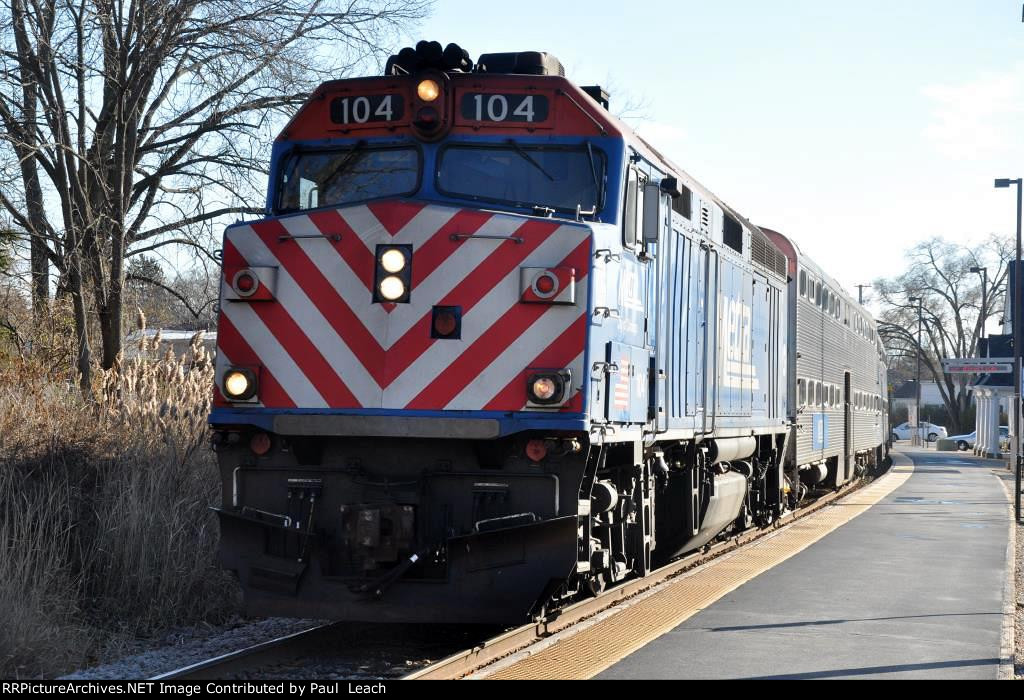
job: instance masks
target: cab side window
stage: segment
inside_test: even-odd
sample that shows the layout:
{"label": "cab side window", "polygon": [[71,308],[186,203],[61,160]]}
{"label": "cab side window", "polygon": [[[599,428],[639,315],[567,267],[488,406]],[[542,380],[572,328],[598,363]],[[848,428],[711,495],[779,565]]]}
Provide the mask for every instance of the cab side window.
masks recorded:
{"label": "cab side window", "polygon": [[637,239],[637,218],[638,180],[637,173],[634,168],[629,168],[623,212],[624,236],[624,245],[631,249],[635,248]]}
{"label": "cab side window", "polygon": [[646,183],[646,177],[631,166],[628,171],[627,182],[623,212],[623,245],[630,250],[637,250],[640,238],[643,231],[644,203],[644,187]]}

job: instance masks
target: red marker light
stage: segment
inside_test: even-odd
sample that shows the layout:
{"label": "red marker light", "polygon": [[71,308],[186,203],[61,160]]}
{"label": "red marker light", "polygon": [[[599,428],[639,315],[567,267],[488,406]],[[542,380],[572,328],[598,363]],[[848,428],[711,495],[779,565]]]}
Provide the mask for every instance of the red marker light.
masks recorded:
{"label": "red marker light", "polygon": [[544,440],[537,439],[528,441],[526,448],[526,454],[529,459],[534,462],[540,462],[547,456],[547,448]]}
{"label": "red marker light", "polygon": [[250,447],[253,453],[258,456],[262,456],[269,452],[271,448],[271,439],[269,435],[262,432],[260,432],[253,435],[250,441]]}
{"label": "red marker light", "polygon": [[239,296],[247,298],[255,294],[260,284],[259,279],[253,271],[248,269],[242,269],[236,273],[232,281],[232,285],[235,291]]}
{"label": "red marker light", "polygon": [[553,292],[555,288],[555,283],[551,276],[545,274],[537,278],[535,285],[536,289],[543,294],[549,294]]}
{"label": "red marker light", "polygon": [[435,315],[434,322],[434,328],[435,334],[442,337],[446,337],[452,334],[457,329],[457,319],[454,313],[450,311],[440,311]]}
{"label": "red marker light", "polygon": [[439,127],[440,117],[438,112],[435,108],[427,106],[418,110],[414,123],[416,127],[423,131],[432,131]]}

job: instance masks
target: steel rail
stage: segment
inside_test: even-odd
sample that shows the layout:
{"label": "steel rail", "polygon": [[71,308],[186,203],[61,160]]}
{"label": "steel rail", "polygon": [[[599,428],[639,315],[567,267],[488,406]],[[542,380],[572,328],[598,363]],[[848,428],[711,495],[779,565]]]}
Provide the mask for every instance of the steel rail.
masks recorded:
{"label": "steel rail", "polygon": [[247,647],[151,677],[149,680],[218,680],[224,678],[225,674],[250,668],[258,665],[289,660],[302,654],[315,642],[337,629],[343,623],[333,622],[317,626]]}

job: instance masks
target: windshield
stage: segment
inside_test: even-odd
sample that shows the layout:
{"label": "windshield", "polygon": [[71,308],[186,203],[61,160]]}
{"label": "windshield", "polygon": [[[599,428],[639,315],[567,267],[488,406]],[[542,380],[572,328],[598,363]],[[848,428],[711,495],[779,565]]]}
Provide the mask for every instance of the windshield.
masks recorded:
{"label": "windshield", "polygon": [[362,143],[350,148],[325,151],[300,151],[290,156],[283,165],[280,184],[279,211],[292,211],[344,204],[390,196],[411,195],[418,189],[420,170],[420,155],[418,149],[410,147],[368,148]]}
{"label": "windshield", "polygon": [[511,141],[506,145],[489,147],[469,146],[450,146],[441,153],[436,184],[439,191],[448,195],[510,204],[523,207],[547,207],[560,211],[575,212],[579,206],[584,212],[600,208],[605,169],[603,154],[595,149],[584,147],[542,147],[517,144]]}

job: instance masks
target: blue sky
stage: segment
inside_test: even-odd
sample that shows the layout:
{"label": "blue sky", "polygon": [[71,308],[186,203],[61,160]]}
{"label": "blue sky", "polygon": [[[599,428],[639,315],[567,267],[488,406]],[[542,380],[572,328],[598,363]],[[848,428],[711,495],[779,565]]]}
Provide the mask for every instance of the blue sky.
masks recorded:
{"label": "blue sky", "polygon": [[1013,234],[1014,196],[992,188],[993,178],[1024,175],[1024,26],[1021,22],[1021,0],[755,1],[544,2],[519,0],[504,10],[499,3],[440,0],[415,37],[462,44],[473,56],[492,51],[545,50],[559,57],[574,82],[610,86],[613,112],[628,98],[644,103],[642,118],[631,122],[653,144],[752,221],[786,232],[851,291],[854,285],[900,272],[904,251],[921,240],[941,236],[970,243],[993,233]]}

